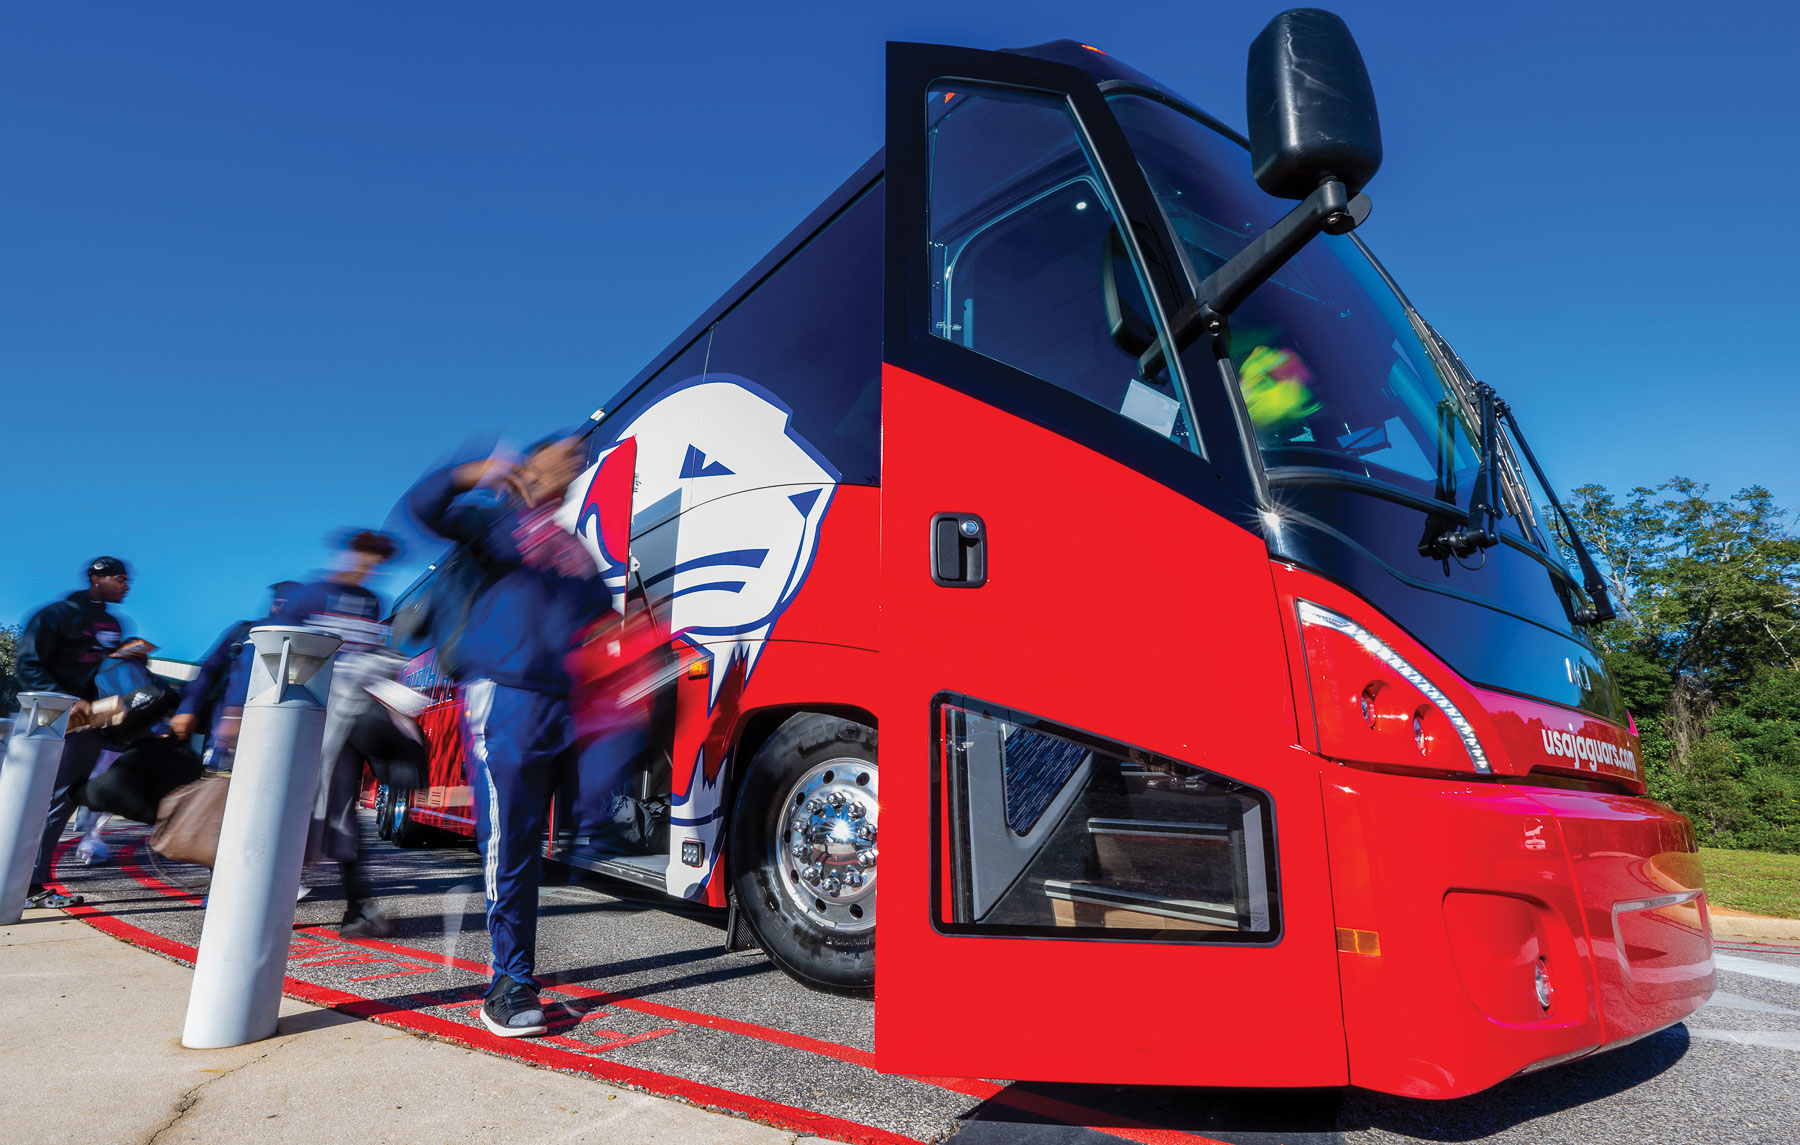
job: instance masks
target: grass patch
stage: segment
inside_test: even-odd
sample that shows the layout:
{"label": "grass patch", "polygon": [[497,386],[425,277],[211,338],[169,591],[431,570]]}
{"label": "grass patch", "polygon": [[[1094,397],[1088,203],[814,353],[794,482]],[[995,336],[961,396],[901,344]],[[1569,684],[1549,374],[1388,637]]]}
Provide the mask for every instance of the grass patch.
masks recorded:
{"label": "grass patch", "polygon": [[1700,855],[1704,869],[1707,900],[1715,906],[1784,918],[1800,918],[1800,856],[1736,850],[1701,848]]}

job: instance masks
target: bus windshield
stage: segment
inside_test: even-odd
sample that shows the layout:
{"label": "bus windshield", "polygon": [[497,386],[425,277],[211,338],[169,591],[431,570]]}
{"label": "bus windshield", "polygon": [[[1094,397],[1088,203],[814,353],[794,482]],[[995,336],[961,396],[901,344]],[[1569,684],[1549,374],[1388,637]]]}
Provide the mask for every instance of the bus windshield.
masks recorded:
{"label": "bus windshield", "polygon": [[[1458,490],[1470,488],[1479,465],[1478,413],[1463,381],[1436,361],[1404,306],[1350,237],[1320,236],[1255,292],[1232,317],[1231,357],[1262,458],[1269,470],[1319,468],[1348,472],[1439,501],[1459,503]],[[1121,93],[1109,101],[1183,249],[1196,285],[1275,221],[1289,207],[1244,178],[1248,165],[1244,148],[1199,120],[1147,96]],[[1509,513],[1531,507],[1507,474]]]}

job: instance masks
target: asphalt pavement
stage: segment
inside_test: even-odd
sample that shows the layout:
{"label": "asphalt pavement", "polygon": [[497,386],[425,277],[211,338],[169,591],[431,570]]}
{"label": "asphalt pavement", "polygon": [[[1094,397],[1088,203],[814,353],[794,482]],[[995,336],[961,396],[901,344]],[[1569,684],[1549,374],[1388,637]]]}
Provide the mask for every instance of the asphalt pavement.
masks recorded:
{"label": "asphalt pavement", "polygon": [[[465,844],[401,851],[368,835],[372,870],[395,931],[383,940],[343,941],[334,932],[343,908],[331,867],[308,874],[320,886],[300,904],[288,972],[289,995],[349,1015],[537,1066],[714,1109],[803,1136],[870,1143],[951,1140],[957,1145],[1090,1145],[1110,1141],[1383,1145],[1394,1142],[1793,1144],[1800,1141],[1800,949],[1735,945],[1718,953],[1719,994],[1683,1025],[1611,1052],[1512,1080],[1477,1096],[1450,1102],[1415,1102],[1356,1090],[1261,1091],[1049,1085],[886,1076],[873,1070],[871,999],[809,990],[781,974],[757,952],[725,953],[722,916],[558,868],[542,891],[539,966],[550,973],[552,1035],[536,1040],[492,1038],[475,1021],[487,953],[476,856]],[[111,832],[117,855],[106,867],[58,866],[58,878],[89,901],[74,913],[108,933],[179,961],[190,960],[200,932],[205,871],[154,863],[136,828]]]}

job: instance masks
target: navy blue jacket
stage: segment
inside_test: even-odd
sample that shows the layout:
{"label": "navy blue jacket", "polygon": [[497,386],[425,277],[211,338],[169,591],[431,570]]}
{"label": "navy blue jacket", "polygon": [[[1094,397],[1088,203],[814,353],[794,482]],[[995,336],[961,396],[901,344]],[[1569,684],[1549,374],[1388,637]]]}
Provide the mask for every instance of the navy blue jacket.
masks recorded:
{"label": "navy blue jacket", "polygon": [[514,688],[565,696],[571,686],[563,661],[581,629],[610,610],[610,593],[600,582],[597,566],[589,576],[568,576],[552,568],[528,562],[519,545],[521,518],[517,503],[492,490],[480,489],[458,495],[453,483],[454,467],[428,475],[407,494],[406,505],[417,520],[437,535],[468,547],[492,578],[475,600],[458,646],[460,679],[486,678]]}
{"label": "navy blue jacket", "polygon": [[[242,707],[246,698],[253,646],[249,642],[249,632],[257,626],[297,623],[289,619],[291,607],[272,613],[263,619],[240,621],[227,628],[217,640],[201,663],[197,677],[183,688],[177,714],[193,714],[202,728],[214,729],[229,707]],[[273,603],[282,604],[282,598]]]}
{"label": "navy blue jacket", "polygon": [[[202,662],[197,677],[183,689],[181,702],[176,714],[194,715],[202,728],[211,728],[226,706],[242,706],[247,688],[248,658],[242,653],[251,628],[263,624],[280,622],[272,618],[262,621],[241,621],[228,628],[215,643]],[[244,664],[244,671],[238,672],[239,663]]]}
{"label": "navy blue jacket", "polygon": [[93,683],[96,671],[122,640],[122,627],[118,619],[108,612],[106,603],[94,600],[84,588],[41,608],[28,619],[20,641],[15,671],[21,691],[60,692],[88,700],[96,699]]}

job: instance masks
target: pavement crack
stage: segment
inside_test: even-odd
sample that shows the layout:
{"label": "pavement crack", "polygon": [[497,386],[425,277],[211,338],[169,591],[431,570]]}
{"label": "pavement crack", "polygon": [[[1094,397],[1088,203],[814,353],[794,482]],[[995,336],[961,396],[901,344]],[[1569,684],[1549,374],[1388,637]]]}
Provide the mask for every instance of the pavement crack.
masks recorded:
{"label": "pavement crack", "polygon": [[265,1060],[293,1039],[289,1037],[282,1039],[259,1055],[207,1078],[183,1093],[178,1099],[172,1117],[144,1140],[143,1145],[155,1145],[161,1137],[181,1121],[199,1102],[200,1093],[203,1089],[224,1078]]}

